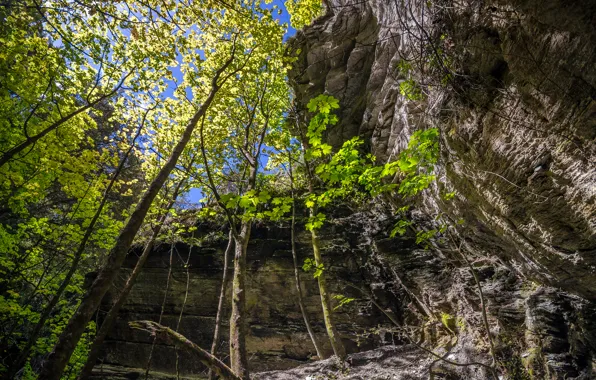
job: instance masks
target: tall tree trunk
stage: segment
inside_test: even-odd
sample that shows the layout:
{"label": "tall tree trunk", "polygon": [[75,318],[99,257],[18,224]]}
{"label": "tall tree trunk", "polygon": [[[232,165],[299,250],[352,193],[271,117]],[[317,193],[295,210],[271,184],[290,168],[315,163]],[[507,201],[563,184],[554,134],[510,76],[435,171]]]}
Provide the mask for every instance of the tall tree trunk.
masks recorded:
{"label": "tall tree trunk", "polygon": [[99,205],[89,224],[81,241],[74,255],[73,260],[67,273],[60,286],[44,309],[25,346],[24,346],[16,360],[8,371],[9,377],[14,377],[16,373],[23,365],[28,358],[31,350],[37,341],[39,335],[47,320],[58,303],[63,293],[69,284],[77,269],[84,252],[87,244],[93,233],[96,224],[107,202],[111,190],[123,169],[129,157],[144,126],[147,115],[151,109],[148,109],[145,113],[137,131],[128,150],[126,151],[114,173],[108,185],[105,189]]}
{"label": "tall tree trunk", "polygon": [[[325,277],[325,271],[321,271],[323,272],[317,277],[323,311],[325,325],[334,353],[339,359],[343,361],[346,355],[345,349],[333,320],[333,310],[331,306],[331,301],[327,289]],[[319,242],[316,229],[311,229],[311,241],[316,267],[323,265],[323,262],[319,246]],[[314,177],[309,162],[305,159],[305,166],[308,182],[309,194],[315,194],[314,187]],[[304,145],[305,137],[299,125],[297,125],[303,143],[302,150],[306,151]],[[309,210],[309,215],[312,219],[316,215],[316,211],[312,206]]]}
{"label": "tall tree trunk", "polygon": [[[326,328],[334,354],[341,360],[344,360],[346,355],[345,349],[333,320],[333,311],[331,304],[330,296],[328,292],[325,277],[325,270],[317,277],[320,294],[325,324]],[[320,251],[318,237],[315,229],[311,229],[311,239],[316,266],[318,267],[324,264],[322,258]],[[314,211],[311,207],[310,211],[311,217],[314,216]]]}
{"label": "tall tree trunk", "polygon": [[121,231],[108,257],[107,261],[81,302],[79,307],[60,336],[56,345],[41,369],[38,380],[59,380],[70,358],[88,323],[97,309],[103,297],[110,287],[117,274],[152,203],[161,188],[174,168],[179,158],[189,141],[198,122],[206,112],[221,85],[217,83],[222,73],[232,62],[234,58],[234,52],[230,57],[216,73],[212,81],[211,90],[205,101],[187,125],[181,138],[176,145],[169,159],[161,169],[144,194],[125,226]]}
{"label": "tall tree trunk", "polygon": [[[245,305],[246,301],[245,287],[246,267],[246,254],[248,242],[250,237],[252,217],[242,219],[240,231],[236,230],[235,216],[227,209],[218,192],[211,173],[206,153],[204,135],[204,117],[199,130],[201,145],[201,150],[210,188],[218,203],[226,215],[235,241],[235,249],[234,272],[232,292],[232,307],[230,321],[230,353],[231,367],[235,374],[244,380],[249,380],[249,373],[245,338],[247,329]],[[266,117],[263,128],[260,132],[256,144],[249,142],[250,130],[254,128],[253,121],[257,106],[255,106],[251,114],[249,123],[245,125],[245,137],[244,146],[239,148],[246,161],[249,172],[246,191],[247,192],[255,189],[261,151],[268,128],[269,118]],[[261,110],[263,105],[261,96],[259,100]],[[267,92],[265,86],[263,93]],[[249,216],[244,213],[243,217]]]}
{"label": "tall tree trunk", "polygon": [[302,290],[301,286],[300,275],[295,244],[295,203],[294,180],[292,166],[292,159],[291,154],[288,154],[288,161],[290,182],[292,201],[291,232],[291,247],[294,270],[295,284],[298,302],[305,324],[307,330],[319,359],[325,359],[326,357],[316,341],[315,335],[310,323],[304,306]]}
{"label": "tall tree trunk", "polygon": [[[92,370],[98,359],[101,347],[115,320],[120,309],[126,300],[136,281],[149,255],[153,249],[155,242],[159,235],[169,213],[166,211],[160,218],[151,236],[128,279],[124,287],[104,319],[99,331],[96,334],[88,355],[87,360],[78,378],[80,380],[86,380],[91,374]],[[181,188],[185,180],[179,182],[170,201],[165,210],[169,210],[174,204],[179,194]]]}
{"label": "tall tree trunk", "polygon": [[243,221],[240,232],[235,238],[235,249],[234,270],[232,294],[232,307],[230,321],[230,355],[231,367],[235,374],[244,380],[249,380],[249,373],[245,338],[247,329],[246,312],[245,308],[246,304],[246,288],[245,284],[246,272],[246,259],[247,247],[251,230],[251,221]]}
{"label": "tall tree trunk", "polygon": [[325,359],[326,356],[319,346],[316,339],[310,323],[304,306],[303,297],[301,286],[300,275],[299,269],[297,261],[297,256],[295,246],[295,226],[295,222],[294,209],[293,211],[292,219],[291,236],[291,247],[293,259],[294,269],[295,284],[299,306],[308,332],[319,359]]}
{"label": "tall tree trunk", "polygon": [[[234,241],[232,231],[230,230],[228,238],[228,244],[224,253],[224,265],[223,269],[222,280],[215,323],[213,340],[210,353],[215,356],[220,337],[221,323],[223,319],[223,307],[227,285],[229,281],[228,271],[230,254],[234,246]],[[214,371],[210,368],[209,370],[208,379],[213,380],[215,377]]]}

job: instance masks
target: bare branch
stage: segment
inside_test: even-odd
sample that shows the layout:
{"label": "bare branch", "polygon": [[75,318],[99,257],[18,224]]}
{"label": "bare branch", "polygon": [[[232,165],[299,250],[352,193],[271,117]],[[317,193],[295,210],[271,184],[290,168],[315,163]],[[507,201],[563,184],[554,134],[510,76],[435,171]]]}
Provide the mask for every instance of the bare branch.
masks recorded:
{"label": "bare branch", "polygon": [[138,321],[129,322],[130,327],[136,329],[146,331],[164,341],[173,343],[177,346],[184,348],[194,353],[198,356],[199,361],[214,371],[224,379],[237,380],[241,380],[241,377],[235,375],[229,367],[217,358],[182,335],[169,328],[152,321],[144,320]]}

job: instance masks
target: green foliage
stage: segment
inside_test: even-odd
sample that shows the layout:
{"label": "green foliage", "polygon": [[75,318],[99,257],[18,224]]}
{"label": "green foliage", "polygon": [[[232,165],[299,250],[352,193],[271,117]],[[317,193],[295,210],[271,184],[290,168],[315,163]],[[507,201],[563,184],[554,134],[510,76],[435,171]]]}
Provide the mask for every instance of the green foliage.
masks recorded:
{"label": "green foliage", "polygon": [[[341,199],[350,196],[374,196],[395,190],[403,197],[411,197],[428,188],[435,179],[433,172],[438,158],[438,130],[434,128],[413,132],[407,147],[400,153],[395,161],[380,165],[375,165],[375,159],[370,155],[362,155],[359,150],[363,142],[358,136],[346,141],[338,151],[331,155],[331,147],[323,142],[323,134],[328,126],[336,124],[338,119],[330,112],[339,107],[338,101],[327,95],[320,95],[310,100],[308,106],[309,112],[319,112],[311,119],[307,134],[309,146],[304,158],[317,162],[315,172],[325,185],[324,190],[317,194],[309,194],[304,203],[310,209],[325,207],[334,199]],[[390,235],[394,237],[398,234],[403,235],[412,222],[402,218],[395,225]],[[308,220],[307,229],[311,230],[320,228],[325,220],[324,215],[320,212]],[[439,231],[433,230],[426,232],[422,231],[418,233],[417,240],[420,243],[426,242]],[[410,70],[409,64],[403,61],[400,70]],[[407,206],[397,210],[397,214],[404,214],[407,210]],[[389,181],[397,175],[401,178],[399,183]]]}
{"label": "green foliage", "polygon": [[64,380],[76,380],[80,371],[86,363],[88,352],[96,332],[96,327],[95,322],[90,322],[85,332],[80,340],[79,340],[62,378]]}
{"label": "green foliage", "polygon": [[317,213],[317,214],[309,218],[309,219],[305,226],[307,230],[311,231],[314,230],[321,228],[324,223],[325,219],[326,221],[326,216],[322,213]]}
{"label": "green foliage", "polygon": [[293,199],[290,197],[274,197],[271,202],[271,209],[263,212],[263,215],[271,220],[276,221],[280,220],[283,217],[290,212],[293,204]]}
{"label": "green foliage", "polygon": [[441,323],[448,331],[454,335],[457,335],[458,332],[462,332],[465,328],[465,320],[460,317],[456,317],[448,313],[441,312],[440,319]]}
{"label": "green foliage", "polygon": [[444,327],[445,327],[451,331],[452,333],[453,331],[455,318],[451,315],[449,313],[441,312],[441,316],[440,320]]}
{"label": "green foliage", "polygon": [[415,101],[422,100],[423,96],[422,92],[418,84],[412,79],[408,79],[401,82],[399,86],[400,94],[405,97],[409,100]]}
{"label": "green foliage", "polygon": [[392,230],[390,234],[390,237],[395,237],[398,233],[401,237],[402,236],[406,233],[407,229],[407,227],[411,226],[413,223],[412,221],[402,219],[398,221],[397,221]]}
{"label": "green foliage", "polygon": [[333,298],[338,301],[338,305],[334,307],[334,311],[356,300],[354,299],[356,298],[350,298],[343,295],[334,295]]}
{"label": "green foliage", "polygon": [[399,77],[405,78],[399,84],[399,88],[400,94],[409,100],[413,101],[417,101],[422,100],[424,96],[420,87],[416,81],[411,77],[411,73],[413,69],[412,64],[407,61],[402,59],[396,63],[396,67]]}
{"label": "green foliage", "polygon": [[290,17],[290,21],[293,28],[300,29],[309,24],[317,17],[322,15],[323,7],[321,0],[286,0],[285,5]]}
{"label": "green foliage", "polygon": [[37,375],[32,368],[30,362],[27,362],[23,371],[22,378],[22,380],[35,380],[37,379]]}
{"label": "green foliage", "polygon": [[321,276],[321,275],[325,269],[323,264],[321,264],[317,265],[315,260],[310,258],[306,258],[304,261],[302,268],[305,272],[313,272],[313,278],[317,278]]}
{"label": "green foliage", "polygon": [[[305,201],[305,205],[312,210],[328,205],[332,200],[344,198],[353,193],[364,171],[367,160],[371,161],[370,157],[362,158],[358,149],[362,142],[358,137],[346,141],[336,153],[332,155],[332,148],[327,144],[323,143],[323,134],[329,125],[335,125],[338,121],[337,116],[331,113],[334,109],[339,108],[339,102],[333,97],[326,95],[320,95],[310,100],[308,107],[309,111],[317,113],[311,118],[306,135],[308,139],[309,146],[305,153],[305,159],[316,163],[314,173],[325,183],[325,188],[320,193],[310,193]],[[321,228],[326,218],[324,214],[320,212],[310,217],[306,227],[309,231]]]}
{"label": "green foliage", "polygon": [[426,231],[422,230],[418,231],[416,235],[416,243],[419,244],[426,243],[430,240],[435,236],[437,235],[438,231],[437,229],[433,229]]}
{"label": "green foliage", "polygon": [[443,195],[443,199],[447,201],[452,200],[455,196],[455,192],[448,192],[450,193],[446,193]]}
{"label": "green foliage", "polygon": [[234,209],[239,207],[245,210],[247,214],[250,214],[251,218],[256,213],[257,207],[259,204],[267,202],[271,197],[268,191],[265,190],[260,192],[256,190],[250,190],[242,195],[236,195],[231,193],[225,194],[221,196],[221,200],[225,205],[226,208],[230,209]]}
{"label": "green foliage", "polygon": [[339,108],[339,102],[331,96],[324,95],[320,95],[310,100],[307,106],[310,112],[317,112],[311,119],[306,134],[310,147],[305,153],[305,159],[314,159],[323,157],[329,155],[332,149],[331,146],[322,142],[323,137],[323,133],[329,125],[335,125],[338,121],[338,117],[330,112],[333,110]]}
{"label": "green foliage", "polygon": [[397,61],[395,66],[399,73],[400,74],[404,76],[407,76],[413,68],[411,63],[406,60],[401,59]]}
{"label": "green foliage", "polygon": [[[272,197],[269,191],[265,190],[258,191],[256,190],[250,190],[242,195],[238,195],[230,193],[221,196],[221,200],[227,209],[233,210],[242,209],[243,218],[247,220],[255,218],[260,219],[267,219],[277,221],[281,219],[291,211],[293,199],[290,197]],[[213,216],[216,212],[208,207],[207,210],[202,212],[202,216]]]}

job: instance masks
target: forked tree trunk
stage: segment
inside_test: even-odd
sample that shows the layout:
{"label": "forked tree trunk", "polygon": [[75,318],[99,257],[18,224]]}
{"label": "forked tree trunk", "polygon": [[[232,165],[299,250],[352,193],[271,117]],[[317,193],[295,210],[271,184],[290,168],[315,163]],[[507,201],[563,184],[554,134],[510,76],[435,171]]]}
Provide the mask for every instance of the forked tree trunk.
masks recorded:
{"label": "forked tree trunk", "polygon": [[[245,305],[246,301],[246,291],[245,287],[247,246],[250,237],[252,217],[242,219],[240,231],[236,229],[235,218],[223,203],[213,179],[209,166],[209,161],[206,154],[203,123],[204,125],[204,118],[200,126],[201,151],[210,189],[213,193],[218,203],[224,211],[229,223],[235,243],[235,250],[234,271],[232,293],[232,307],[230,319],[230,353],[231,367],[235,374],[244,380],[249,380],[249,374],[246,344],[246,334],[247,326]],[[249,140],[251,127],[253,128],[254,115],[258,107],[254,106],[249,123],[245,125],[245,139],[244,146],[239,149],[244,156],[249,171],[246,192],[255,190],[261,150],[268,127],[268,115],[253,152],[249,147],[253,146]],[[259,102],[263,108],[262,97]]]}
{"label": "forked tree trunk", "polygon": [[[222,280],[215,323],[213,340],[210,353],[215,356],[220,337],[221,324],[223,317],[223,307],[227,285],[229,281],[228,271],[229,265],[229,257],[234,245],[234,241],[232,231],[230,230],[228,238],[228,244],[224,253],[224,263]],[[208,380],[213,380],[215,376],[214,372],[210,367],[208,375]]]}
{"label": "forked tree trunk", "polygon": [[82,300],[80,305],[61,334],[52,352],[43,365],[38,380],[59,380],[88,323],[99,306],[103,297],[109,289],[116,276],[153,201],[169,176],[190,139],[198,122],[206,112],[221,85],[217,83],[221,74],[232,62],[234,58],[233,53],[222,67],[218,69],[212,81],[211,90],[205,101],[189,122],[185,129],[183,134],[173,150],[171,155],[166,163],[160,170],[144,194],[125,226],[121,231],[109,255],[106,263]]}
{"label": "forked tree trunk", "polygon": [[251,230],[251,221],[244,221],[238,234],[235,238],[235,251],[234,270],[232,294],[232,307],[230,321],[230,361],[233,372],[243,380],[249,380],[249,373],[245,338],[247,329],[246,316],[246,288],[245,284],[246,274],[246,259],[247,247]]}

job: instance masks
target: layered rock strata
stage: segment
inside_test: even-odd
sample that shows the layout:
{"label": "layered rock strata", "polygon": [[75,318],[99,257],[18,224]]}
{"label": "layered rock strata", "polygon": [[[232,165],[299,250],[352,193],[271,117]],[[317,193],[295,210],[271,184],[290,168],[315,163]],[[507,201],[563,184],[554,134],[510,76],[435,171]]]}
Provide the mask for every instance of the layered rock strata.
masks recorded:
{"label": "layered rock strata", "polygon": [[[136,320],[161,320],[164,325],[174,328],[179,324],[179,332],[200,346],[208,349],[211,345],[222,275],[223,257],[226,241],[217,240],[204,241],[200,247],[183,244],[162,244],[152,252],[138,280],[121,311],[117,322],[105,343],[103,358],[106,378],[115,378],[114,367],[119,367],[116,373],[140,373],[146,367],[152,345],[152,338],[146,332],[130,329],[128,322]],[[291,253],[289,228],[270,225],[254,227],[248,251],[247,306],[249,330],[247,342],[252,371],[292,368],[313,358],[316,354],[305,327],[297,302]],[[360,299],[337,310],[335,316],[344,343],[350,353],[377,347],[386,336],[372,333],[371,329],[388,326],[391,322],[354,288],[346,285],[347,281],[352,285],[367,287],[364,271],[354,260],[356,252],[348,249],[348,245],[332,231],[321,234],[321,247],[328,263],[329,283],[332,293]],[[305,307],[318,339],[327,354],[332,352],[325,332],[317,284],[312,274],[301,271]],[[154,349],[150,367],[153,373],[176,374],[176,353],[173,347],[157,342]],[[189,354],[180,351],[179,365],[180,373],[185,376],[198,377],[206,374],[205,368]],[[107,309],[136,261],[137,252],[132,251],[127,260],[118,281],[104,301],[102,309]],[[299,262],[312,255],[309,233],[301,226],[296,236]],[[229,303],[227,301],[219,356],[226,359]],[[102,367],[99,363],[95,370],[96,377],[101,379]],[[170,253],[173,261],[170,274]]]}

